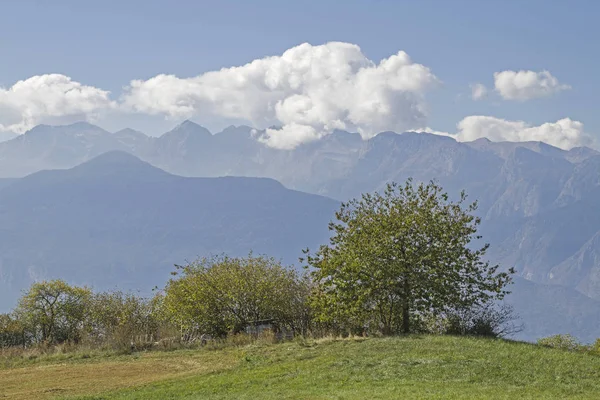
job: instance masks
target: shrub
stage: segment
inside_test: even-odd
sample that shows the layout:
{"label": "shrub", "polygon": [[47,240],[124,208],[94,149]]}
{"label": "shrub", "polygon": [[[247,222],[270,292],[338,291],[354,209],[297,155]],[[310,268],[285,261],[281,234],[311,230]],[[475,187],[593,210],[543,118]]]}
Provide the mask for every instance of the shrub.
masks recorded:
{"label": "shrub", "polygon": [[505,337],[520,332],[523,326],[515,324],[518,318],[514,313],[513,308],[507,305],[496,305],[491,303],[486,305],[453,310],[445,314],[444,318],[438,326],[442,333],[457,335],[467,335],[493,337]]}
{"label": "shrub", "polygon": [[310,289],[308,281],[301,278],[293,269],[284,267],[274,259],[262,256],[256,257],[250,255],[244,258],[231,258],[225,256],[201,259],[194,263],[184,266],[178,266],[178,271],[174,273],[177,277],[169,281],[162,296],[161,309],[165,318],[180,327],[180,331],[194,337],[204,333],[217,337],[222,337],[243,332],[248,325],[262,321],[267,321],[277,330],[288,330],[298,333],[304,333],[307,329],[310,317],[307,299]]}
{"label": "shrub", "polygon": [[584,347],[582,345],[576,338],[569,334],[560,334],[540,339],[536,342],[540,345],[553,348],[566,350],[573,351],[580,350]]}
{"label": "shrub", "polygon": [[600,355],[600,339],[596,339],[594,343],[589,346],[589,350],[591,353],[598,354]]}
{"label": "shrub", "polygon": [[92,297],[89,308],[87,312],[86,329],[89,340],[94,343],[107,345],[119,349],[125,349],[133,347],[137,349],[149,347],[158,339],[159,323],[154,301],[128,293],[117,291],[110,291],[96,294]]}
{"label": "shrub", "polygon": [[13,315],[7,314],[0,314],[0,348],[15,346],[26,346],[27,339],[25,327],[20,320],[16,319]]}

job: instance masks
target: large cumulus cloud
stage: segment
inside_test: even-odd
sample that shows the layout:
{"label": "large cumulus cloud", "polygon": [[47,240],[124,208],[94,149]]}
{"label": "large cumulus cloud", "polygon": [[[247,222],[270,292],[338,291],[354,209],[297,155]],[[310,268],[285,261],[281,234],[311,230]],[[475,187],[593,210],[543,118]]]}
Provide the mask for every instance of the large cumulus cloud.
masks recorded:
{"label": "large cumulus cloud", "polygon": [[69,122],[69,120],[93,119],[98,113],[114,107],[114,102],[110,100],[108,91],[81,84],[64,75],[57,74],[38,75],[18,82],[8,89],[0,88],[0,131],[10,131],[21,133],[40,123],[54,123]]}
{"label": "large cumulus cloud", "polygon": [[366,139],[383,130],[405,131],[425,126],[428,119],[423,94],[436,83],[437,79],[427,67],[413,62],[404,51],[376,63],[367,58],[358,46],[346,43],[333,42],[315,47],[306,43],[290,49],[281,55],[259,59],[242,66],[222,69],[186,79],[170,75],[160,75],[147,80],[133,80],[122,98],[123,106],[128,110],[150,114],[160,114],[177,118],[210,115],[247,120],[259,128],[276,125],[282,129],[267,129],[259,139],[274,147],[291,148],[301,143],[316,140],[335,129],[356,130]]}

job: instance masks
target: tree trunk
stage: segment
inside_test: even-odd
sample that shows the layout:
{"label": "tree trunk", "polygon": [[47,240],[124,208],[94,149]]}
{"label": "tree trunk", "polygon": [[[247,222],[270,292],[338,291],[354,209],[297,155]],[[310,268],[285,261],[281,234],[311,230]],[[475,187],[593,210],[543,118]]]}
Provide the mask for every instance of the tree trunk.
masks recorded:
{"label": "tree trunk", "polygon": [[409,296],[410,288],[409,284],[408,279],[404,279],[403,292],[402,318],[402,333],[406,334],[410,333],[410,303]]}

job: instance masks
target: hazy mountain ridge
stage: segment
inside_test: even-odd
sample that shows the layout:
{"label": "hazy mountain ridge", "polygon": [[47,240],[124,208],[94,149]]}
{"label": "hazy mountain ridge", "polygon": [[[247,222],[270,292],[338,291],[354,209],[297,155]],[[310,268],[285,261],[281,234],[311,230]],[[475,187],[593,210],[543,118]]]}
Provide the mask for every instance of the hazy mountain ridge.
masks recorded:
{"label": "hazy mountain ridge", "polygon": [[361,193],[381,189],[390,181],[402,181],[409,177],[419,181],[437,180],[454,196],[464,188],[471,198],[479,201],[479,213],[485,221],[482,228],[486,240],[492,243],[490,257],[504,266],[515,266],[521,275],[534,281],[566,285],[590,296],[600,298],[600,286],[585,283],[600,273],[595,261],[596,245],[595,235],[600,235],[600,222],[594,217],[596,204],[600,201],[600,154],[590,148],[577,148],[567,151],[539,142],[494,142],[484,139],[463,143],[448,137],[412,132],[400,134],[386,131],[365,142],[358,134],[337,131],[319,141],[302,145],[293,150],[278,150],[267,147],[257,139],[260,133],[247,126],[230,127],[214,135],[197,124],[187,121],[158,138],[150,138],[139,132],[126,129],[113,134],[89,124],[82,123],[61,127],[39,126],[17,138],[0,144],[0,173],[6,176],[19,176],[16,172],[29,173],[39,170],[72,167],[108,150],[126,151],[168,172],[184,176],[240,176],[273,178],[290,188],[343,200],[357,196]]}
{"label": "hazy mountain ridge", "polygon": [[600,323],[600,302],[584,295],[576,290],[564,286],[535,283],[522,278],[517,277],[509,289],[513,292],[506,297],[506,303],[512,305],[523,326],[523,331],[516,335],[516,339],[531,340],[561,333],[569,333],[576,336],[585,342],[591,343],[598,338],[598,327]]}
{"label": "hazy mountain ridge", "polygon": [[[295,263],[302,247],[314,248],[328,238],[327,225],[339,203],[331,199],[286,189],[278,181],[262,178],[187,178],[169,174],[124,152],[109,152],[71,169],[39,172],[15,181],[0,190],[0,298],[3,309],[13,304],[20,292],[34,280],[60,278],[101,289],[114,287],[139,290],[146,294],[155,285],[162,286],[169,276],[173,263],[181,263],[196,257],[223,252],[234,255],[244,255],[251,250],[280,257],[289,263]],[[529,340],[559,332],[569,331],[588,341],[594,340],[600,319],[600,303],[566,287],[535,284],[518,277],[506,302],[512,305],[525,323],[525,330],[516,337]]]}
{"label": "hazy mountain ridge", "polygon": [[0,294],[5,308],[9,300],[13,304],[20,291],[36,279],[61,278],[102,288],[118,286],[125,289],[139,289],[147,292],[156,285],[164,285],[174,264],[211,254],[246,255],[251,250],[281,258],[288,263],[296,262],[303,247],[320,245],[327,237],[327,221],[338,206],[337,202],[323,197],[289,190],[274,180],[261,178],[187,178],[169,174],[123,152],[110,152],[69,170],[43,171],[19,180],[0,190]]}
{"label": "hazy mountain ridge", "polygon": [[8,131],[0,131],[0,143],[6,141],[10,140],[18,136],[18,134]]}

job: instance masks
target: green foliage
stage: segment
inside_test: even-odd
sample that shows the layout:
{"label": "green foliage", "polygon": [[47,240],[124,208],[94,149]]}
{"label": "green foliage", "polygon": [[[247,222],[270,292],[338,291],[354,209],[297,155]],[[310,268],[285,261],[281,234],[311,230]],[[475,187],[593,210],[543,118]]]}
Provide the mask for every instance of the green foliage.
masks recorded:
{"label": "green foliage", "polygon": [[505,288],[513,271],[498,273],[498,268],[482,260],[489,245],[473,250],[471,241],[481,239],[476,234],[480,219],[472,215],[477,206],[476,202],[466,205],[466,194],[462,192],[458,201],[452,202],[442,188],[433,182],[416,186],[409,179],[404,186],[389,184],[383,193],[363,194],[361,198],[343,203],[329,227],[332,232],[329,246],[322,246],[316,254],[306,256],[317,288],[312,299],[318,321],[344,331],[356,332],[369,331],[390,334],[400,332],[409,333],[423,316],[432,314],[437,315],[453,309],[466,309],[502,298],[507,292]]}
{"label": "green foliage", "polygon": [[160,323],[155,309],[156,305],[154,301],[137,296],[131,293],[124,293],[120,291],[110,291],[94,294],[87,312],[86,329],[89,339],[97,343],[107,343],[119,348],[129,348],[132,342],[139,342],[141,337],[148,343],[159,336]]}
{"label": "green foliage", "polygon": [[86,318],[86,311],[89,305],[92,294],[90,289],[83,287],[72,286],[61,280],[54,280],[34,283],[29,290],[19,301],[15,314],[24,326],[33,342],[41,342],[51,344],[69,340],[74,341],[80,340],[81,329]]}
{"label": "green foliage", "polygon": [[131,349],[132,345],[139,344],[133,348],[152,345],[160,336],[162,330],[168,331],[169,325],[163,323],[157,310],[160,298],[146,299],[127,292],[113,291],[94,293],[89,288],[73,286],[61,280],[34,283],[20,300],[13,314],[0,314],[0,348],[15,346],[74,344],[99,347],[111,347],[119,349]]}
{"label": "green foliage", "polygon": [[10,314],[0,314],[0,348],[14,346],[24,346],[26,343],[26,332],[25,327],[21,321]]}
{"label": "green foliage", "polygon": [[543,346],[560,349],[572,351],[581,350],[583,346],[576,338],[569,334],[559,334],[544,338],[538,340],[538,344]]}
{"label": "green foliage", "polygon": [[[268,257],[255,257],[251,255],[245,258],[216,257],[203,259],[189,265],[177,267],[176,278],[171,279],[164,290],[149,300],[133,294],[116,291],[93,293],[90,289],[73,286],[59,280],[33,284],[20,300],[17,308],[12,315],[0,315],[0,347],[37,345],[80,344],[97,348],[113,348],[127,351],[145,349],[155,346],[166,349],[189,344],[197,339],[204,344],[207,338],[204,334],[220,337],[241,332],[249,325],[266,322],[276,330],[290,331],[297,334],[307,332],[311,317],[307,299],[310,292],[309,280],[300,276],[293,270]],[[43,352],[49,347],[42,346]]]}
{"label": "green foliage", "polygon": [[262,256],[256,257],[251,254],[244,258],[233,258],[225,256],[201,259],[188,265],[177,267],[176,278],[170,280],[165,289],[162,301],[162,310],[166,318],[180,326],[182,331],[191,334],[206,333],[217,336],[240,332],[250,323],[268,320],[280,328],[286,328],[298,332],[306,331],[310,317],[308,305],[306,300],[309,293],[309,282],[303,279],[292,269],[284,267],[274,259]]}
{"label": "green foliage", "polygon": [[600,338],[594,341],[594,343],[589,346],[589,351],[592,353],[600,355]]}

